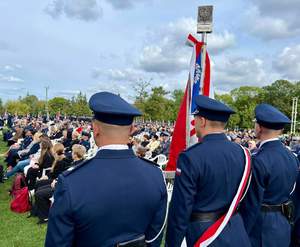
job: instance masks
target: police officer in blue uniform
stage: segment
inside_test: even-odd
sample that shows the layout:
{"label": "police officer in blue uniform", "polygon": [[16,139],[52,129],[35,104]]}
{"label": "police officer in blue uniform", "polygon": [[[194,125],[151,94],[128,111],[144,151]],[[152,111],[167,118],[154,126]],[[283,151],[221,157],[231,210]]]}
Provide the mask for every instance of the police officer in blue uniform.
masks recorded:
{"label": "police officer in blue uniform", "polygon": [[253,175],[250,187],[246,197],[241,206],[241,212],[253,247],[259,247],[264,246],[269,247],[290,247],[291,229],[290,221],[293,221],[291,197],[294,190],[298,172],[298,163],[297,159],[281,142],[278,138],[282,131],[285,125],[290,123],[290,119],[273,106],[266,104],[261,104],[256,107],[255,112],[256,121],[255,128],[256,136],[260,141],[259,150],[253,157]]}
{"label": "police officer in blue uniform", "polygon": [[95,157],[62,174],[59,179],[54,196],[54,203],[50,211],[45,247],[52,247],[79,246],[86,247],[113,247],[118,246],[129,247],[160,246],[162,236],[161,232],[164,224],[166,213],[167,195],[165,183],[161,170],[151,162],[136,157],[131,149],[126,145],[133,127],[132,123],[135,116],[141,115],[139,111],[120,97],[108,92],[101,92],[93,95],[89,102],[90,107],[94,113],[93,128],[95,141],[99,149]]}
{"label": "police officer in blue uniform", "polygon": [[[188,247],[192,247],[203,233],[222,216],[226,213],[239,187],[245,167],[245,156],[242,148],[237,144],[230,142],[224,133],[225,126],[230,116],[234,111],[222,103],[204,96],[198,96],[196,99],[197,109],[194,113],[195,117],[195,125],[197,136],[203,140],[199,143],[194,145],[180,154],[177,163],[177,167],[173,193],[169,213],[166,238],[166,246],[171,247],[180,247],[183,239],[185,236]],[[230,220],[226,227],[214,242],[209,246],[220,247],[246,247],[250,246],[250,241],[244,227],[243,220],[237,212]]]}

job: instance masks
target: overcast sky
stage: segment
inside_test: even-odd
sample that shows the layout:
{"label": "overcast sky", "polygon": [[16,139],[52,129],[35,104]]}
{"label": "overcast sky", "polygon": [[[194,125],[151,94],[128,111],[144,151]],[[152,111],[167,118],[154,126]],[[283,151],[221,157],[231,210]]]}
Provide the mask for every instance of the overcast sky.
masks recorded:
{"label": "overcast sky", "polygon": [[88,95],[101,90],[107,90],[119,93],[128,99],[133,96],[132,85],[140,78],[147,80],[152,79],[152,84],[156,86],[162,85],[169,91],[179,88],[184,88],[188,74],[188,68],[192,50],[184,44],[189,32],[195,32],[196,27],[197,5],[214,4],[214,31],[208,38],[208,49],[212,62],[212,79],[218,92],[227,92],[242,85],[263,86],[271,83],[277,79],[300,80],[300,21],[299,14],[300,0],[231,0],[221,1],[141,0],[35,0],[29,1],[1,0],[0,8],[0,96],[3,100],[12,99],[31,93],[43,99],[45,95],[45,86],[49,86],[50,97],[58,96],[71,97],[80,91]]}

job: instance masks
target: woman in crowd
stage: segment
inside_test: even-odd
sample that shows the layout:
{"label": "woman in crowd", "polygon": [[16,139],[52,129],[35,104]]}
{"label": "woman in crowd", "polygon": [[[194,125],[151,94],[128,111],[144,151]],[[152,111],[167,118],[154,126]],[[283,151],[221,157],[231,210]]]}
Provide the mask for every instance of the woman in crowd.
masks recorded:
{"label": "woman in crowd", "polygon": [[80,135],[78,131],[74,130],[72,133],[72,138],[69,146],[67,147],[66,148],[66,154],[69,152],[73,151],[72,150],[73,145],[78,144],[79,144],[80,141],[79,138]]}
{"label": "woman in crowd", "polygon": [[71,131],[68,131],[68,129],[64,129],[62,132],[62,137],[60,141],[63,144],[65,148],[68,148],[71,144],[72,139],[71,136]]}
{"label": "woman in crowd", "polygon": [[50,172],[42,177],[36,182],[35,189],[36,190],[45,185],[51,184],[53,180],[58,178],[59,174],[60,174],[71,166],[72,162],[73,161],[69,159],[65,156],[64,152],[64,148],[63,144],[59,143],[58,143],[53,146],[53,152],[55,160],[54,161],[51,168]]}
{"label": "woman in crowd", "polygon": [[28,145],[27,149],[23,150],[18,152],[18,156],[20,159],[20,155],[22,157],[28,156],[28,158],[20,161],[17,164],[11,171],[7,172],[6,177],[8,178],[12,176],[18,172],[23,172],[24,168],[25,167],[30,164],[31,158],[30,156],[34,154],[39,151],[40,145],[40,138],[42,134],[43,133],[38,132],[36,133],[35,133],[33,137],[33,141]]}
{"label": "woman in crowd", "polygon": [[[55,144],[53,148],[55,156],[55,160],[52,167],[51,172],[47,178],[46,176],[46,180],[37,182],[37,187],[35,191],[35,204],[31,212],[31,216],[37,216],[39,219],[38,224],[42,224],[47,222],[48,218],[49,210],[51,202],[50,199],[53,195],[55,187],[56,182],[59,175],[61,173],[65,170],[70,166],[70,160],[67,159],[64,154],[64,148],[62,144]],[[81,145],[75,144],[72,148],[72,156],[73,160],[72,166],[78,165],[81,161],[82,163],[86,151],[85,147]]]}
{"label": "woman in crowd", "polygon": [[160,143],[158,135],[154,134],[156,135],[153,135],[151,140],[150,142],[146,147],[151,153],[152,151],[152,157],[155,157],[157,155],[156,151],[157,149],[160,145]]}
{"label": "woman in crowd", "polygon": [[49,137],[45,136],[41,137],[41,142],[40,146],[41,150],[41,154],[38,160],[38,162],[28,169],[26,178],[26,182],[29,190],[33,190],[35,186],[36,180],[39,177],[41,177],[43,169],[51,167],[54,161],[54,157],[53,150],[52,151],[53,146]]}
{"label": "woman in crowd", "polygon": [[15,129],[15,133],[12,138],[8,140],[8,146],[12,146],[11,145],[18,142],[20,138],[21,140],[23,137],[23,133],[24,129],[19,125],[16,125]]}
{"label": "woman in crowd", "polygon": [[143,139],[141,143],[142,146],[145,147],[149,144],[149,136],[146,134],[144,134],[143,137]]}

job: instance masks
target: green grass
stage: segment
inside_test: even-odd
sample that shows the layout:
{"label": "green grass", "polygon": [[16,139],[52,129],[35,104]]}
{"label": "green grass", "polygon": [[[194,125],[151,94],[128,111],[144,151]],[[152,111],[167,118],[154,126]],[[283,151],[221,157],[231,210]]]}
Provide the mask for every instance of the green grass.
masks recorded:
{"label": "green grass", "polygon": [[[40,247],[44,245],[44,241],[46,232],[46,225],[38,225],[36,224],[38,220],[35,218],[31,218],[27,219],[26,217],[29,213],[22,214],[18,214],[10,211],[10,202],[11,198],[8,194],[8,190],[10,189],[13,178],[3,183],[5,184],[0,183],[0,247]],[[6,143],[2,142],[2,136],[0,133],[0,153],[4,153],[7,149]],[[0,164],[4,165],[2,157],[0,160]]]}

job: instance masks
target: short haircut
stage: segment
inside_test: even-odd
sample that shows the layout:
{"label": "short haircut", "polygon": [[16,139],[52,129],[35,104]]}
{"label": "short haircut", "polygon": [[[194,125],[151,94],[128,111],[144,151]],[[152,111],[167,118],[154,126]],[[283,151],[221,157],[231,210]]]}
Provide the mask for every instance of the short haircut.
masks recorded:
{"label": "short haircut", "polygon": [[210,127],[217,128],[225,128],[227,123],[225,122],[218,121],[214,121],[208,120],[209,122]]}

